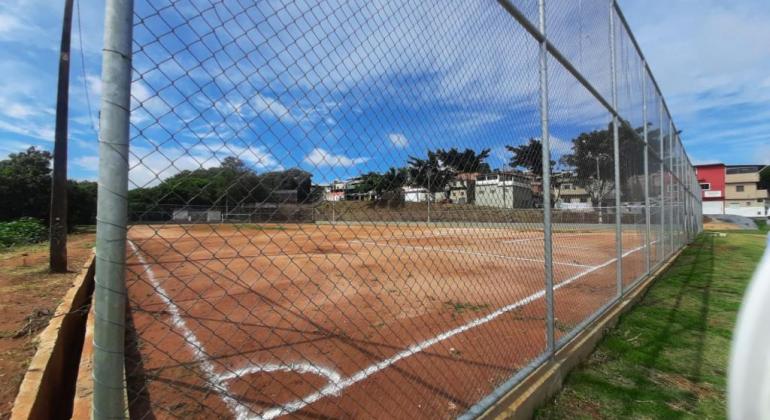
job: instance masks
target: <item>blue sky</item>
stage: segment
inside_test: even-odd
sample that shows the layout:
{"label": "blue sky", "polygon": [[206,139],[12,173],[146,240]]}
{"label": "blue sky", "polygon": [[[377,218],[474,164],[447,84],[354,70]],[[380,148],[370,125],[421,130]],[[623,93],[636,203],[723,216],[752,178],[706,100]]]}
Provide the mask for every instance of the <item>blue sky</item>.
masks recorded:
{"label": "blue sky", "polygon": [[[503,148],[539,135],[537,45],[503,10],[482,1],[465,3],[463,13],[422,2],[362,2],[363,7],[341,6],[329,1],[313,8],[301,1],[283,9],[278,2],[262,2],[246,11],[223,7],[207,9],[205,1],[184,1],[177,8],[158,11],[139,6],[137,12],[144,20],[135,30],[136,39],[131,187],[150,185],[181,170],[215,166],[226,156],[237,155],[258,171],[300,167],[312,172],[317,183],[404,164],[408,155],[423,155],[426,149],[454,147],[492,150],[492,167],[503,165],[509,157]],[[622,6],[666,98],[693,162],[770,163],[770,43],[770,3],[758,0],[741,2],[695,1],[658,2],[622,0]],[[19,151],[32,144],[50,150],[52,143],[61,9],[44,0],[5,0],[0,5],[0,119],[0,156]],[[101,1],[80,0],[83,40],[79,36],[77,20],[73,24],[70,124],[70,177],[95,180],[97,158],[95,125],[99,102],[103,6]],[[601,13],[604,1],[561,1],[551,1],[548,24],[555,42],[602,93],[609,94],[606,16]],[[550,70],[551,98],[551,127],[556,155],[570,150],[568,141],[582,131],[607,127],[608,113],[553,60]],[[620,109],[639,109],[640,79],[627,70],[621,72]],[[619,48],[621,70],[636,66],[625,40]],[[519,0],[527,15],[533,14],[532,1]],[[630,121],[641,121],[641,114],[628,112]]]}

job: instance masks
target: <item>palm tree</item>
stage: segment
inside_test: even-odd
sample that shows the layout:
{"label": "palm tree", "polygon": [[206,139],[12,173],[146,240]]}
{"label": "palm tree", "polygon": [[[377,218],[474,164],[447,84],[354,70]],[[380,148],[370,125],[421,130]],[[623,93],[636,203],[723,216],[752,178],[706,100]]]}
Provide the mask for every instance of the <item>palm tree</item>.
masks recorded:
{"label": "palm tree", "polygon": [[490,149],[484,149],[478,153],[471,149],[466,149],[461,152],[454,148],[447,150],[439,149],[435,152],[439,159],[447,166],[452,168],[459,173],[472,173],[476,172],[487,173],[491,171],[489,165],[483,161],[489,157]]}

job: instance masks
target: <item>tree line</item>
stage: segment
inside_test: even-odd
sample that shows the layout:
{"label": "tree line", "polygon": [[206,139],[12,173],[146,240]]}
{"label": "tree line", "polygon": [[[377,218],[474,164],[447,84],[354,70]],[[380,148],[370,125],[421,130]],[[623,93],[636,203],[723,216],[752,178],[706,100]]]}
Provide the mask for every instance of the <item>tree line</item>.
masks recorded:
{"label": "tree line", "polygon": [[[324,192],[312,183],[312,174],[299,168],[258,173],[236,157],[226,157],[218,167],[182,171],[150,187],[129,190],[129,211],[133,214],[155,211],[159,205],[189,205],[235,207],[246,204],[284,201],[281,191],[294,191],[296,203],[304,203],[318,201]],[[490,155],[490,148],[479,151],[451,149],[428,150],[425,157],[409,156],[405,167],[392,167],[383,172],[369,172],[361,175],[355,188],[358,193],[370,193],[379,200],[386,192],[399,190],[407,185],[424,188],[432,193],[442,192],[461,173],[492,173],[492,169],[486,161]],[[558,161],[551,161],[552,185],[558,192],[562,183],[569,182],[585,189],[594,206],[601,206],[610,199],[615,187],[612,127],[610,123],[607,128],[582,133],[572,140],[570,149],[559,155]],[[32,147],[24,151],[12,154],[0,162],[0,220],[12,220],[27,216],[48,221],[51,181],[51,156],[49,152]],[[640,134],[642,130],[622,121],[619,126],[621,191],[628,197],[643,197],[643,160],[644,146]],[[71,226],[95,223],[97,186],[95,182],[69,180],[68,185],[68,221]],[[507,165],[511,168],[527,170],[540,180],[543,176],[542,147],[539,139],[533,138],[520,145],[505,147],[511,155]],[[660,136],[657,130],[650,133],[651,137]],[[763,174],[763,181],[767,181],[769,171]]]}
{"label": "tree line", "polygon": [[170,205],[175,207],[184,206],[219,206],[231,209],[240,206],[259,203],[278,203],[287,201],[287,196],[279,194],[283,191],[292,193],[291,202],[304,203],[319,200],[323,191],[312,185],[312,174],[296,168],[259,174],[246,165],[241,159],[231,156],[224,158],[219,167],[185,170],[163,180],[156,186],[131,189],[128,194],[129,212],[133,217],[139,217],[143,214],[160,210],[159,206]]}
{"label": "tree line", "polygon": [[[0,221],[15,220],[24,217],[29,217],[48,222],[50,207],[51,175],[51,167],[52,155],[47,151],[31,147],[24,151],[10,154],[6,159],[0,161]],[[89,225],[95,223],[96,209],[97,183],[90,181],[82,181],[68,180],[67,188],[68,198],[67,204],[68,218],[68,224],[70,228],[76,225]]]}
{"label": "tree line", "polygon": [[[369,172],[360,176],[355,188],[356,193],[372,193],[375,199],[380,199],[384,192],[398,190],[407,185],[424,188],[431,193],[446,191],[448,185],[461,173],[474,173],[485,174],[493,172],[486,160],[490,154],[490,149],[484,149],[477,153],[471,149],[459,150],[453,148],[447,149],[428,150],[425,158],[410,156],[405,167],[393,167],[383,173]],[[611,122],[606,129],[595,130],[581,133],[570,142],[572,148],[551,155],[559,155],[559,161],[550,160],[552,193],[554,200],[558,200],[562,184],[571,183],[586,190],[593,206],[603,206],[608,202],[615,187],[614,163],[613,127]],[[621,190],[625,197],[643,197],[643,179],[639,176],[644,173],[643,159],[644,145],[641,136],[642,128],[634,128],[626,121],[621,121],[618,127],[621,160],[620,165]],[[544,174],[542,141],[531,137],[527,142],[516,146],[506,145],[505,150],[512,154],[507,164],[510,168],[529,171],[536,179],[541,180]],[[650,133],[650,137],[660,135],[657,130]]]}

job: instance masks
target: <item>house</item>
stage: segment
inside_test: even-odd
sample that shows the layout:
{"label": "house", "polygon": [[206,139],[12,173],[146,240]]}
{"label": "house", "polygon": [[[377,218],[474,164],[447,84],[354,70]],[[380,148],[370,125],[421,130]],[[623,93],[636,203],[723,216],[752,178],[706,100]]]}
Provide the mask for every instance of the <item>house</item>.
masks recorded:
{"label": "house", "polygon": [[374,191],[370,191],[360,192],[357,187],[362,183],[361,178],[353,178],[346,181],[334,180],[327,186],[323,186],[324,190],[324,199],[327,201],[373,200],[375,195]]}
{"label": "house", "polygon": [[340,201],[344,200],[345,196],[345,191],[346,183],[343,181],[334,180],[328,185],[322,185],[324,192],[324,201]]}
{"label": "house", "polygon": [[472,204],[475,200],[475,184],[479,174],[477,173],[458,173],[449,185],[449,198],[452,203],[461,204]]}
{"label": "house", "polygon": [[702,191],[703,209],[703,214],[731,214],[749,217],[767,217],[770,200],[767,190],[760,187],[760,172],[767,169],[764,165],[725,165],[721,163],[716,164],[696,165],[697,178]]}
{"label": "house", "polygon": [[763,217],[768,215],[768,190],[759,188],[760,174],[765,165],[728,165],[725,169],[725,213],[740,215],[748,217]]}
{"label": "house", "polygon": [[577,185],[573,182],[563,182],[558,190],[556,194],[558,198],[555,203],[554,208],[560,209],[581,210],[589,210],[593,208],[589,193],[583,188]]}
{"label": "house", "polygon": [[696,165],[696,175],[701,188],[703,214],[724,214],[724,205],[726,177],[725,165],[721,163],[716,164]]}
{"label": "house", "polygon": [[421,187],[410,187],[408,186],[403,188],[405,202],[427,202],[429,194],[427,188]]}
{"label": "house", "polygon": [[483,206],[505,208],[530,208],[534,207],[534,199],[532,190],[531,179],[528,175],[518,172],[496,172],[477,176],[475,184],[475,204],[479,206]]}
{"label": "house", "polygon": [[358,186],[363,182],[360,177],[356,177],[344,182],[344,200],[348,201],[351,200],[365,201],[369,201],[374,199],[375,195],[374,191],[359,191]]}

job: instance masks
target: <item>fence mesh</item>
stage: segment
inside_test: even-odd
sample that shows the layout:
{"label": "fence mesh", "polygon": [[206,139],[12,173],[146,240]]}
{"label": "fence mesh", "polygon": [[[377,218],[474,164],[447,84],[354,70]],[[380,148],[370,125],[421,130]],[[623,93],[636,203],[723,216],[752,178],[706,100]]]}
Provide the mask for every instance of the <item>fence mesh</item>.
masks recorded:
{"label": "fence mesh", "polygon": [[[126,271],[127,308],[125,362],[130,417],[210,417],[437,418],[478,415],[491,404],[493,394],[510,388],[700,232],[699,193],[692,169],[649,70],[614,1],[528,1],[471,1],[451,5],[410,0],[353,2],[254,2],[202,0],[156,1],[136,0],[133,11],[128,208]],[[97,392],[96,410],[110,410]]]}

